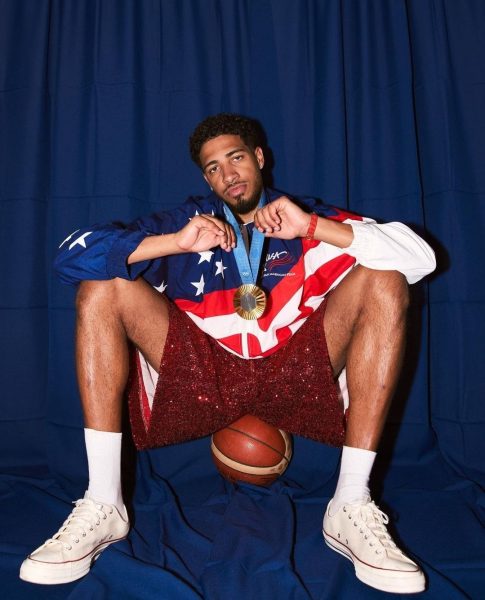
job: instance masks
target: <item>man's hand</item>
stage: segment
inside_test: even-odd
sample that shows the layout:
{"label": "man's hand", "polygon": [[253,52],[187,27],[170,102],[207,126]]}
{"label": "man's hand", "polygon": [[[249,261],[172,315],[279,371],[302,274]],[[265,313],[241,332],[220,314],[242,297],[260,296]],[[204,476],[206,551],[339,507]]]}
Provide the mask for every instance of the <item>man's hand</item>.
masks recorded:
{"label": "man's hand", "polygon": [[258,210],[255,214],[254,222],[257,229],[268,237],[272,237],[282,239],[294,239],[298,237],[304,237],[308,229],[311,218],[310,214],[302,210],[287,197],[282,196]]}
{"label": "man's hand", "polygon": [[181,252],[202,252],[214,247],[219,246],[229,253],[236,245],[236,239],[234,231],[231,225],[211,215],[204,214],[193,217],[188,224],[175,234],[175,242]]}
{"label": "man's hand", "polygon": [[169,255],[192,252],[203,252],[218,246],[230,253],[236,244],[236,239],[233,228],[228,224],[210,215],[199,215],[192,218],[187,225],[177,232],[172,234],[147,236],[127,259],[127,264],[131,264],[146,260],[154,259]]}

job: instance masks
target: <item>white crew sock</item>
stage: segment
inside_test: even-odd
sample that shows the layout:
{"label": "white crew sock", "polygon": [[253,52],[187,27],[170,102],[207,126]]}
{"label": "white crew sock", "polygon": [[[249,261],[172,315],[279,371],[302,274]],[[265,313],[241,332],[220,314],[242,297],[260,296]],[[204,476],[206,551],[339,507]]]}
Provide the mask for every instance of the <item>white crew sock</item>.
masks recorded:
{"label": "white crew sock", "polygon": [[121,488],[121,447],[122,433],[100,431],[84,428],[89,474],[89,485],[86,496],[100,503],[115,505],[121,512],[123,509],[123,502]]}
{"label": "white crew sock", "polygon": [[370,494],[368,485],[371,471],[373,466],[376,455],[374,451],[345,446],[343,447],[339,477],[335,493],[330,510],[330,515],[334,514],[345,504],[364,503],[370,500]]}

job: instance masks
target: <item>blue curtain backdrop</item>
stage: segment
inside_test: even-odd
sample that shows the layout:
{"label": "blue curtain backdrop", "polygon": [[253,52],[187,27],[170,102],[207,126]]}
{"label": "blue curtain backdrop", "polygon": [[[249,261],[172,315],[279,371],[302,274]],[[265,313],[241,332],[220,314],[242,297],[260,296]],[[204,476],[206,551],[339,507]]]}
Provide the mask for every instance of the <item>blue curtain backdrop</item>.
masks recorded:
{"label": "blue curtain backdrop", "polygon": [[[392,411],[374,481],[375,497],[393,515],[396,534],[423,565],[430,584],[422,598],[480,598],[485,567],[484,506],[485,368],[485,288],[481,258],[485,209],[485,1],[473,0],[0,0],[0,308],[1,364],[0,462],[1,574],[5,598],[143,598],[366,599],[386,597],[354,580],[351,564],[325,548],[320,531],[323,508],[334,490],[338,451],[296,438],[294,460],[285,477],[267,490],[223,483],[212,467],[207,439],[139,454],[134,501],[135,526],[129,540],[105,552],[84,581],[48,589],[17,581],[17,571],[23,556],[54,532],[86,485],[86,466],[73,356],[74,291],[55,280],[51,266],[56,247],[72,230],[98,221],[123,220],[179,204],[187,195],[207,192],[199,172],[189,160],[187,138],[199,120],[218,111],[242,112],[258,118],[266,129],[276,188],[318,197],[378,220],[403,220],[430,241],[437,253],[439,269],[428,281],[413,287],[408,351],[401,385]],[[134,457],[127,447],[126,473]]]}

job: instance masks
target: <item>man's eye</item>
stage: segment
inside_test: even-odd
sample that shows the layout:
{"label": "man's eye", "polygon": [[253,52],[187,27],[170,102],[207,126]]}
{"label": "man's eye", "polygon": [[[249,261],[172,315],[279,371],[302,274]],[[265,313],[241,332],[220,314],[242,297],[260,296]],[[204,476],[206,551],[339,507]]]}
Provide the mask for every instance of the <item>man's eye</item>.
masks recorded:
{"label": "man's eye", "polygon": [[217,171],[218,166],[214,166],[208,169],[208,175],[212,175],[216,173]]}
{"label": "man's eye", "polygon": [[238,161],[242,159],[243,157],[243,155],[235,155],[234,157],[233,155],[233,160]]}

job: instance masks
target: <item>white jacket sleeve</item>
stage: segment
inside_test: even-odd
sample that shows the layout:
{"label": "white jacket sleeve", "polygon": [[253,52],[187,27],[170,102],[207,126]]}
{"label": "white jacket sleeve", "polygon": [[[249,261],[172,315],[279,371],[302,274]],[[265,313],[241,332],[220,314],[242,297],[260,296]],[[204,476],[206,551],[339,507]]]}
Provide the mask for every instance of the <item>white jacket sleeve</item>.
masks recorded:
{"label": "white jacket sleeve", "polygon": [[350,246],[342,250],[347,254],[354,257],[358,264],[376,270],[397,270],[405,276],[409,284],[415,283],[436,269],[436,261],[434,252],[428,244],[408,227],[402,223],[394,222],[383,224],[378,224],[369,219],[358,221],[348,219],[344,222],[351,225],[354,233],[354,239]]}

